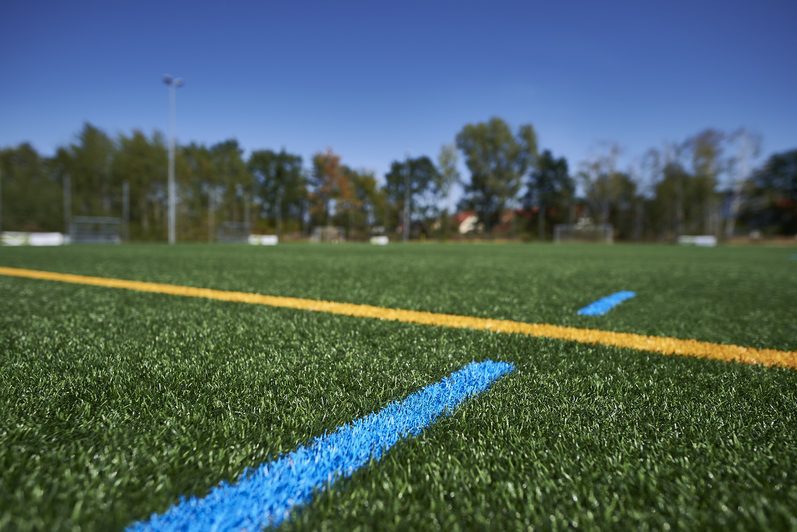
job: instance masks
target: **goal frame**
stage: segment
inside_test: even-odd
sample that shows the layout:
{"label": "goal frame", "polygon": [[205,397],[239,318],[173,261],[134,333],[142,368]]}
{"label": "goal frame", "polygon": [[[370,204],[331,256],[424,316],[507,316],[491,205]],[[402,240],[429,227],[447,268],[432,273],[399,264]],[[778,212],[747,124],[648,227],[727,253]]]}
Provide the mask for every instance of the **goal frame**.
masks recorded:
{"label": "goal frame", "polygon": [[120,244],[122,240],[123,223],[121,219],[112,217],[78,216],[71,219],[69,226],[69,242],[73,244]]}
{"label": "goal frame", "polygon": [[558,224],[554,226],[553,238],[555,243],[578,242],[586,242],[605,243],[610,244],[614,242],[614,233],[613,226],[609,224],[578,223],[580,224]]}

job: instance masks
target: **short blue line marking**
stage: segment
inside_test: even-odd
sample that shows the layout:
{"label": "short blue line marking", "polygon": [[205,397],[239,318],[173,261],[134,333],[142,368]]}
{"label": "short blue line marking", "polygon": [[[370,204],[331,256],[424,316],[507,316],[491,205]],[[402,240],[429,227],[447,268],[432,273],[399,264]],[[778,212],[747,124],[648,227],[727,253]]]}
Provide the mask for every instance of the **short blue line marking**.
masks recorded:
{"label": "short blue line marking", "polygon": [[292,509],[310,501],[316,490],[324,490],[339,478],[348,477],[372,460],[377,460],[402,438],[419,435],[424,429],[441,416],[450,414],[463,401],[484,391],[496,380],[514,370],[512,363],[488,361],[471,363],[447,377],[408,396],[400,402],[392,402],[380,411],[362,417],[340,427],[333,432],[315,438],[310,444],[255,468],[244,471],[235,483],[220,483],[203,498],[183,498],[162,514],[154,514],[147,520],[129,525],[128,531],[158,530],[163,531],[189,530],[258,530],[268,526],[276,526],[288,518]]}
{"label": "short blue line marking", "polygon": [[624,301],[636,296],[636,293],[632,291],[620,291],[600,299],[582,308],[578,311],[578,315],[593,316],[597,316],[605,314],[614,307]]}

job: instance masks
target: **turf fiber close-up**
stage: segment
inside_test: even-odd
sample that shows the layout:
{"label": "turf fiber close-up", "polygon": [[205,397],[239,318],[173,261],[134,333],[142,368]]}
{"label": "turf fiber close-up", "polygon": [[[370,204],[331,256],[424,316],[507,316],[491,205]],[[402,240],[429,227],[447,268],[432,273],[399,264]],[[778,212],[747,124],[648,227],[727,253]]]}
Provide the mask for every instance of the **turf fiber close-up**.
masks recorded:
{"label": "turf fiber close-up", "polygon": [[[0,529],[118,530],[168,512],[183,498],[203,499],[223,482],[233,486],[245,471],[276,461],[361,418],[402,403],[476,362],[494,361],[513,369],[439,411],[417,430],[406,430],[383,452],[337,479],[333,474],[277,524],[290,529],[655,528],[789,529],[797,527],[797,370],[717,361],[549,339],[356,318],[297,310],[0,276]],[[24,268],[570,326],[792,351],[797,348],[795,263],[792,248],[732,247],[689,249],[664,246],[407,245],[378,248],[361,245],[317,246],[296,244],[270,248],[188,245],[75,246],[56,249],[0,249],[0,266]],[[578,310],[599,298],[624,290],[636,294],[601,316],[580,316]]]}

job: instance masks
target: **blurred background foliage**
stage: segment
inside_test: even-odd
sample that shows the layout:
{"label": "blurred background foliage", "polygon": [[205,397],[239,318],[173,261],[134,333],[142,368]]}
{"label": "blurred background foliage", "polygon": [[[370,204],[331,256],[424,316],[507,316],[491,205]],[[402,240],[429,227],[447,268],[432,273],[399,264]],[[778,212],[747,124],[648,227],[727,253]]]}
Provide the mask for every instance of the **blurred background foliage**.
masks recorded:
{"label": "blurred background foliage", "polygon": [[[501,117],[466,125],[436,154],[397,158],[384,176],[350,166],[333,150],[316,153],[309,162],[287,150],[256,149],[247,154],[234,138],[211,145],[193,143],[177,146],[178,240],[212,241],[219,223],[246,223],[253,232],[300,238],[308,236],[315,227],[336,226],[352,241],[376,234],[414,238],[460,238],[459,223],[469,213],[478,217],[476,236],[550,240],[554,225],[582,220],[611,224],[619,240],[668,241],[681,234],[710,234],[726,238],[755,231],[771,236],[797,234],[797,149],[775,154],[759,162],[760,138],[743,129],[727,132],[709,128],[684,140],[653,148],[623,167],[621,161],[630,159],[617,144],[604,143],[592,157],[574,164],[539,146],[533,125],[520,125],[515,131]],[[163,134],[134,131],[114,137],[87,122],[69,145],[58,148],[52,156],[40,154],[28,143],[0,149],[0,197],[2,230],[65,231],[72,216],[123,216],[126,187],[130,239],[148,241],[166,239],[167,142]]]}

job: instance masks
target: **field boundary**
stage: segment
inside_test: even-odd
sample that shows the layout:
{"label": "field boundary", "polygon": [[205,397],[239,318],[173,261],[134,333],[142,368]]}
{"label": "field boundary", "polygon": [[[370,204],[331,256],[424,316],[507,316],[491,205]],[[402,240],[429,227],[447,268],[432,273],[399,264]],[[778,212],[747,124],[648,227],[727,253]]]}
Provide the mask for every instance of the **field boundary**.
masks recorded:
{"label": "field boundary", "polygon": [[325,313],[352,317],[375,319],[449,328],[477,330],[575,342],[585,344],[609,346],[656,353],[671,356],[684,356],[767,366],[776,366],[797,369],[797,352],[715,343],[705,341],[572,327],[538,323],[528,323],[516,321],[381,307],[369,305],[269,295],[245,292],[194,287],[179,285],[101,277],[8,267],[0,267],[0,275],[11,277],[41,280],[195,298],[199,298]]}

